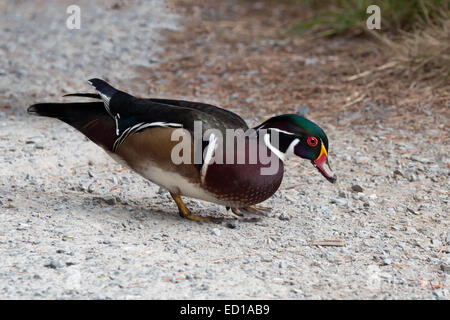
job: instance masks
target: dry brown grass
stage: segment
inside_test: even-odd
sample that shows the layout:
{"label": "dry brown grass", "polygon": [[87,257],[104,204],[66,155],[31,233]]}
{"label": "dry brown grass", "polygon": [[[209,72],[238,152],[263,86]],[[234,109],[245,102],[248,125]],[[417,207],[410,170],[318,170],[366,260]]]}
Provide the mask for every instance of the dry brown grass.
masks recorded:
{"label": "dry brown grass", "polygon": [[392,50],[394,53],[392,60],[393,62],[392,67],[409,78],[415,81],[430,81],[436,86],[447,85],[450,78],[450,19],[446,18],[434,23],[429,23],[424,29],[413,32],[403,32],[399,37],[391,38],[386,35],[380,35],[373,31],[373,35],[384,43],[388,50]]}

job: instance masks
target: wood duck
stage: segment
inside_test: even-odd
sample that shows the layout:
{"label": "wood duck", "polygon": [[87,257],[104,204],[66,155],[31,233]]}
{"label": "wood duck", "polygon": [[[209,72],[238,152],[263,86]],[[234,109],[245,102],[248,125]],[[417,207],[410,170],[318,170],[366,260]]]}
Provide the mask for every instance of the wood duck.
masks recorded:
{"label": "wood duck", "polygon": [[[107,152],[112,158],[129,167],[148,180],[168,190],[178,207],[180,215],[185,218],[197,221],[211,221],[215,218],[196,215],[190,212],[182,200],[181,196],[191,197],[225,206],[238,216],[245,212],[260,214],[267,208],[254,206],[274,195],[281,183],[284,170],[283,164],[292,154],[309,160],[329,182],[336,182],[336,177],[332,174],[328,161],[328,140],[324,131],[312,121],[295,114],[285,114],[271,118],[251,130],[243,119],[234,113],[209,104],[179,100],[138,98],[116,89],[101,79],[92,79],[88,82],[96,89],[97,93],[75,93],[64,96],[86,97],[101,100],[97,102],[56,103],[43,103],[32,105],[27,110],[31,114],[56,118],[74,127]],[[184,149],[177,154],[186,161],[174,161],[174,148],[180,148],[180,140],[187,139],[186,145],[200,151],[200,161],[196,161],[195,152],[187,153]],[[195,136],[196,124],[201,124],[200,141],[193,139],[188,141],[187,136]],[[241,133],[224,143],[224,138],[231,130]],[[242,143],[236,143],[239,136]]]}

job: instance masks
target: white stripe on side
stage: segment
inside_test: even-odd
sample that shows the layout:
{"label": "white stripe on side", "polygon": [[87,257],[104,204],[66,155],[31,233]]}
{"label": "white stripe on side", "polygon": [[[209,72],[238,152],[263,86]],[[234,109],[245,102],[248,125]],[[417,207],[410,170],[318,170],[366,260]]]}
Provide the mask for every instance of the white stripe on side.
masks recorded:
{"label": "white stripe on side", "polygon": [[204,160],[204,162],[202,166],[200,174],[201,174],[201,183],[204,184],[206,178],[207,170],[209,165],[212,161],[213,155],[217,145],[217,139],[214,134],[211,134],[209,138],[209,142]]}

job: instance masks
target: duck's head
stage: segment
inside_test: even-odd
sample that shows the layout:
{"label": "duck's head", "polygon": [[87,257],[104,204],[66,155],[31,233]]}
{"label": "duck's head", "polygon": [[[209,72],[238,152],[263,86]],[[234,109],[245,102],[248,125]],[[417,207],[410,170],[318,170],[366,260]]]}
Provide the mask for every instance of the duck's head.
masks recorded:
{"label": "duck's head", "polygon": [[[324,131],[315,123],[301,116],[294,114],[283,114],[269,119],[254,129],[266,129],[268,134],[266,143],[270,149],[276,153],[283,161],[290,155],[295,155],[305,159],[311,160],[312,163],[328,181],[333,183],[337,180],[332,171],[328,161],[328,139]],[[273,136],[278,136],[278,143],[272,143]]]}

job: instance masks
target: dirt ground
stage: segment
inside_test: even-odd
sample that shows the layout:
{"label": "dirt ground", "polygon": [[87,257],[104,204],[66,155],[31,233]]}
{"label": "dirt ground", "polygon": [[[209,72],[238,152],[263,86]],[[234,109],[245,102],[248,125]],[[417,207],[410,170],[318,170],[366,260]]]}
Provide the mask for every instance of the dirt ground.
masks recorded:
{"label": "dirt ground", "polygon": [[[112,299],[449,299],[450,293],[449,145],[449,85],[437,87],[400,75],[389,67],[393,54],[364,36],[316,39],[288,34],[289,26],[310,13],[302,7],[268,1],[174,1],[135,1],[81,1],[82,29],[73,32],[65,28],[65,10],[70,1],[59,1],[49,8],[38,2],[0,3],[0,204],[0,298],[67,299],[93,298]],[[210,224],[182,220],[168,194],[113,161],[99,148],[66,125],[55,120],[29,117],[24,110],[33,102],[62,101],[62,93],[91,90],[85,81],[93,76],[104,78],[119,88],[140,96],[165,97],[202,101],[233,110],[254,126],[275,114],[300,112],[320,125],[330,138],[330,159],[339,181],[330,185],[307,161],[293,159],[288,163],[281,189],[262,205],[273,207],[272,212],[257,222],[230,223],[234,217],[218,205],[187,199],[187,206],[198,214],[227,216],[229,222]]]}

